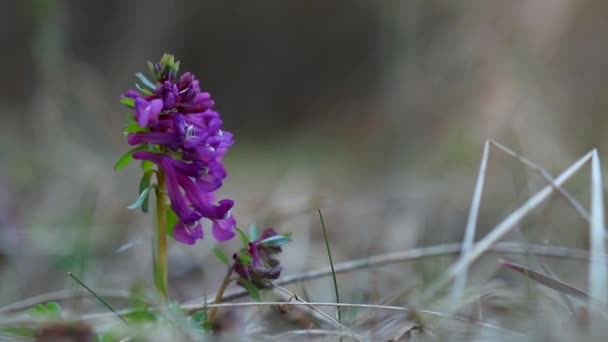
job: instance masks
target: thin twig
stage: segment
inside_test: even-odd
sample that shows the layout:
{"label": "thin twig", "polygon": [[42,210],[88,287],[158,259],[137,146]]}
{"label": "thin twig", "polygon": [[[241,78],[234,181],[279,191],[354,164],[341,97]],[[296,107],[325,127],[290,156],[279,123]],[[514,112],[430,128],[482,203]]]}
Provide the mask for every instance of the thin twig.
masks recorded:
{"label": "thin twig", "polygon": [[589,276],[590,296],[600,302],[591,301],[592,308],[601,309],[606,303],[608,293],[607,288],[608,277],[606,273],[606,260],[603,256],[605,255],[605,243],[604,212],[603,189],[600,162],[597,150],[594,149],[592,153],[591,168],[591,212],[590,235],[590,241],[591,257],[589,267]]}
{"label": "thin twig", "polygon": [[489,140],[491,144],[492,144],[501,150],[506,154],[516,159],[526,166],[530,168],[536,172],[548,182],[579,214],[582,217],[588,222],[590,222],[590,214],[588,210],[584,208],[580,202],[576,200],[576,198],[565,189],[555,184],[554,179],[548,171],[521,155],[508,148],[493,140]]}
{"label": "thin twig", "polygon": [[[335,264],[335,274],[345,273],[370,267],[376,267],[395,263],[419,260],[424,258],[458,254],[462,249],[462,243],[452,243],[416,248],[408,250],[378,255]],[[589,252],[584,250],[558,246],[552,246],[536,244],[525,246],[520,243],[514,242],[499,242],[486,252],[491,253],[518,254],[532,253],[541,256],[557,258],[581,260],[585,261],[589,260]],[[311,271],[282,277],[273,283],[282,286],[304,281],[312,280],[332,275],[332,271],[330,267],[326,267],[321,269]],[[223,301],[229,301],[244,297],[248,294],[245,289],[233,289],[235,290],[225,292],[223,296]],[[204,301],[203,297],[185,302],[192,304]]]}
{"label": "thin twig", "polygon": [[[242,303],[227,303],[196,305],[185,305],[180,308],[188,312],[194,312],[202,310],[205,308],[228,308],[259,307],[276,306],[280,305],[285,306],[311,305],[319,307],[323,306],[359,309],[370,309],[385,310],[401,312],[409,312],[413,309],[398,306],[394,306],[367,304],[341,303],[321,302],[309,302],[305,303],[297,302],[246,302]],[[421,309],[415,309],[416,312],[455,320],[508,333],[519,336],[525,336],[524,334],[498,326],[487,323],[477,321],[464,317],[431,310]],[[0,326],[7,326],[32,325],[38,322],[30,319],[15,318],[0,321]],[[105,313],[83,315],[74,321],[88,321],[116,317]],[[131,311],[126,310],[118,312],[123,314]]]}
{"label": "thin twig", "polygon": [[[350,331],[350,329],[344,326],[341,322],[337,321],[330,316],[313,305],[308,305],[309,308],[319,315],[324,319],[328,321],[333,325],[342,330],[349,332],[349,336],[357,339],[363,342],[364,338]],[[297,295],[282,287],[274,284],[272,284],[275,288],[283,292],[295,300],[305,304],[311,304],[305,301]]]}
{"label": "thin twig", "polygon": [[[415,248],[409,250],[383,254],[335,264],[335,273],[345,273],[371,267],[377,267],[402,262],[414,261],[426,258],[457,254],[462,250],[462,243],[452,243]],[[529,249],[517,242],[499,242],[486,252],[490,253],[511,254],[521,254],[532,253],[539,256],[564,259],[588,261],[590,257],[588,251],[566,247],[535,244],[528,245]],[[0,311],[5,313],[23,310],[40,303],[77,298],[90,294],[84,290],[78,289],[70,289],[43,294],[14,303],[4,307]],[[324,277],[332,274],[331,269],[327,267],[320,269],[283,277],[273,283],[281,286]],[[100,290],[94,291],[104,297],[112,297],[124,299],[129,299],[129,292],[118,290]],[[223,297],[223,301],[239,299],[249,294],[243,289],[236,289],[230,292],[226,291]],[[205,297],[188,301],[185,305],[192,305],[196,303],[209,303],[213,301]]]}
{"label": "thin twig", "polygon": [[[461,254],[464,255],[468,254],[472,247],[474,242],[477,223],[485,179],[489,154],[490,143],[487,139],[483,146],[482,158],[480,163],[478,176],[471,204],[463,241]],[[452,301],[456,302],[462,295],[466,286],[468,268],[464,268],[462,272],[456,277],[452,291]]]}
{"label": "thin twig", "polygon": [[[458,261],[451,265],[446,271],[443,276],[434,283],[426,292],[423,302],[434,301],[437,293],[450,283],[456,276],[486,252],[517,225],[528,213],[534,209],[550,196],[554,190],[554,186],[548,185],[538,192],[501,222],[496,226],[473,247],[470,252],[461,256]],[[580,170],[592,157],[593,151],[591,151],[578,160],[565,170],[555,181],[555,186],[560,186],[564,183]]]}

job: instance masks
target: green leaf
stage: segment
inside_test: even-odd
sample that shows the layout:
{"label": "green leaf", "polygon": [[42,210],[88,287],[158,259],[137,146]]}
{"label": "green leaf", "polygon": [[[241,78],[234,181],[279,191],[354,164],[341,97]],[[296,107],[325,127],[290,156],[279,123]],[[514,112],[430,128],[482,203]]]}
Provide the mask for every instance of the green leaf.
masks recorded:
{"label": "green leaf", "polygon": [[226,265],[230,265],[229,259],[228,258],[220,248],[214,246],[213,251],[214,254],[218,260]]}
{"label": "green leaf", "polygon": [[121,169],[133,160],[133,154],[136,152],[146,150],[148,149],[148,147],[144,145],[133,148],[129,151],[125,153],[119,158],[114,167],[114,170],[117,171]]}
{"label": "green leaf", "polygon": [[167,235],[174,237],[173,232],[174,227],[177,223],[179,220],[178,216],[175,213],[170,206],[167,209]]}
{"label": "green leaf", "polygon": [[292,241],[292,240],[290,236],[280,235],[276,235],[265,239],[260,242],[263,246],[270,247],[279,247],[288,243]]}
{"label": "green leaf", "polygon": [[207,312],[206,310],[202,310],[195,313],[191,316],[194,323],[198,325],[200,325],[206,322],[207,320]]}
{"label": "green leaf", "polygon": [[138,310],[127,313],[122,315],[123,317],[129,321],[137,321],[141,322],[152,321],[156,321],[157,317],[156,314],[155,314],[147,309],[143,309],[145,310]]}
{"label": "green leaf", "polygon": [[251,256],[250,256],[243,251],[240,251],[237,255],[238,260],[242,263],[245,264],[249,264],[253,261],[252,260]]}
{"label": "green leaf", "polygon": [[156,187],[155,183],[154,185],[149,186],[142,191],[139,196],[137,200],[132,204],[128,206],[128,209],[133,210],[138,208],[143,205],[144,202],[147,202],[150,190]]}
{"label": "green leaf", "polygon": [[243,245],[243,247],[248,247],[248,245],[250,241],[248,236],[243,231],[236,227],[235,228],[235,229],[240,237]]}
{"label": "green leaf", "polygon": [[36,319],[37,318],[46,318],[46,314],[47,310],[42,304],[38,304],[33,307],[27,310],[28,315],[32,318]]}
{"label": "green leaf", "polygon": [[150,90],[142,87],[137,83],[135,84],[139,91],[143,94],[147,96],[152,96],[155,94]]}
{"label": "green leaf", "polygon": [[150,131],[148,127],[142,127],[136,122],[131,122],[122,127],[122,133],[127,135],[133,133],[146,132]]}
{"label": "green leaf", "polygon": [[143,84],[151,89],[156,89],[156,85],[149,80],[147,78],[144,74],[139,72],[140,73],[136,73],[135,75]]}
{"label": "green leaf", "polygon": [[0,336],[3,335],[13,336],[18,337],[29,337],[29,338],[33,337],[37,334],[36,333],[34,329],[25,328],[21,327],[2,327],[4,328],[0,328]]}
{"label": "green leaf", "polygon": [[249,239],[252,241],[257,240],[259,237],[259,230],[256,224],[255,223],[251,223],[249,227]]}
{"label": "green leaf", "polygon": [[154,76],[155,80],[156,80],[160,79],[160,75],[158,71],[154,66],[154,63],[147,61],[148,67],[151,75]]}
{"label": "green leaf", "polygon": [[142,160],[141,165],[141,169],[145,171],[148,171],[153,170],[155,164],[152,162],[148,160]]}
{"label": "green leaf", "polygon": [[[150,181],[151,175],[156,171],[152,170],[147,170],[142,176],[141,181],[140,179],[139,190],[140,194],[144,192],[145,190],[146,189],[150,187]],[[148,211],[149,199],[149,193],[144,199],[142,205],[141,203],[141,208],[143,213],[147,213]]]}
{"label": "green leaf", "polygon": [[57,302],[49,302],[44,306],[47,308],[47,312],[55,318],[60,319],[62,316],[62,310],[60,306]]}
{"label": "green leaf", "polygon": [[195,325],[195,326],[200,328],[204,331],[208,332],[212,330],[213,328],[213,324],[212,322],[208,322],[208,317],[207,310],[202,310],[195,313],[191,316],[192,321]]}
{"label": "green leaf", "polygon": [[239,280],[240,284],[244,287],[252,299],[258,302],[262,301],[261,300],[259,289],[254,285],[250,282],[244,279],[240,278]]}
{"label": "green leaf", "polygon": [[113,335],[109,334],[98,334],[95,341],[98,342],[114,342],[118,340]]}
{"label": "green leaf", "polygon": [[62,312],[61,308],[58,303],[54,302],[49,302],[45,304],[38,304],[31,308],[27,310],[29,316],[34,319],[62,319]]}
{"label": "green leaf", "polygon": [[135,104],[135,100],[132,98],[126,97],[122,97],[120,100],[121,104],[122,104],[126,105],[132,108],[134,108]]}

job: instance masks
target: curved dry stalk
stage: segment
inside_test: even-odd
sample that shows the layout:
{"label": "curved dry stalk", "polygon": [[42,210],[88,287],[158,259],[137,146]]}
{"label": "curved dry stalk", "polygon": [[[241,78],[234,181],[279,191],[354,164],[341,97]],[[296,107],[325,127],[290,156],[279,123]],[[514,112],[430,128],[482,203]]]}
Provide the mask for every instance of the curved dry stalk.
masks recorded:
{"label": "curved dry stalk", "polygon": [[[340,331],[344,331],[348,333],[348,336],[352,337],[360,341],[364,341],[363,337],[353,332],[347,327],[346,327],[341,323],[330,316],[313,305],[309,305],[307,306],[325,320],[330,322],[331,324],[340,329]],[[275,288],[290,296],[289,301],[292,299],[305,304],[309,304],[308,302],[302,299],[297,295],[286,289],[276,284],[272,284],[274,288]]]}
{"label": "curved dry stalk", "polygon": [[517,160],[537,173],[549,183],[557,192],[561,196],[578,212],[580,216],[588,222],[591,220],[591,216],[588,210],[571,194],[567,190],[556,184],[554,179],[548,171],[521,155],[508,148],[493,140],[488,140],[491,144],[498,148],[506,154]]}
{"label": "curved dry stalk", "polygon": [[[490,144],[495,146],[504,153],[517,160],[537,173],[546,180],[548,184],[572,206],[579,214],[582,218],[591,224],[591,215],[574,196],[560,186],[549,172],[535,163],[501,144],[496,141],[490,139],[485,141],[477,180],[472,200],[464,236],[462,250],[462,255],[466,255],[472,248],[475,236],[476,226],[486,173]],[[460,298],[464,292],[468,271],[468,267],[464,267],[458,274],[455,279],[451,294],[453,302]]]}
{"label": "curved dry stalk", "polygon": [[291,336],[303,335],[310,336],[332,336],[349,337],[353,337],[351,338],[361,341],[365,341],[360,336],[351,334],[347,332],[343,331],[326,330],[318,329],[306,329],[302,330],[295,330],[282,333],[271,337],[274,340],[285,341],[285,339]]}
{"label": "curved dry stalk", "polygon": [[[457,254],[462,250],[462,243],[451,243],[410,249],[410,250],[388,253],[335,264],[335,273],[345,273],[369,267],[389,265],[393,263],[413,261],[426,258]],[[515,254],[525,254],[530,253],[540,256],[589,261],[589,253],[584,250],[558,246],[534,245],[525,246],[520,243],[512,242],[499,242],[487,252],[492,253]],[[46,293],[22,300],[0,308],[0,313],[7,313],[25,310],[35,305],[51,301],[59,301],[87,297],[92,297],[90,293],[83,289],[68,289]],[[282,286],[304,281],[316,279],[331,275],[331,269],[328,267],[283,277],[273,283]],[[94,289],[102,297],[128,300],[132,297],[129,291],[117,289]],[[222,299],[226,301],[234,300],[249,295],[244,289],[236,289],[231,291],[226,291]],[[184,303],[189,304],[205,302],[206,298],[198,298]],[[210,304],[214,300],[209,300]]]}
{"label": "curved dry stalk", "polygon": [[[195,312],[209,308],[237,308],[250,307],[287,306],[308,306],[312,305],[317,307],[326,306],[347,308],[360,309],[368,309],[385,310],[401,312],[410,312],[414,310],[415,312],[454,320],[519,336],[525,337],[525,334],[504,328],[499,326],[474,320],[464,317],[426,309],[410,309],[405,307],[369,304],[342,303],[320,302],[278,302],[253,302],[227,303],[195,305],[183,305],[181,308],[189,313]],[[29,319],[19,318],[0,320],[0,326],[23,326],[34,325],[40,322]],[[115,314],[101,313],[84,315],[74,320],[79,322],[106,319],[116,319]],[[117,311],[121,314],[128,314],[130,310]]]}
{"label": "curved dry stalk", "polygon": [[[414,248],[409,250],[389,253],[354,260],[335,264],[335,273],[345,273],[365,268],[371,267],[388,265],[394,263],[413,261],[431,257],[459,254],[462,249],[462,243],[454,243]],[[550,246],[537,244],[529,245],[513,242],[499,242],[486,252],[491,253],[516,254],[527,254],[531,253],[540,256],[580,260],[589,260],[589,253],[584,250],[558,246]],[[332,273],[330,266],[316,270],[282,277],[273,283],[281,286],[314,279],[330,276]],[[247,296],[249,294],[243,289],[235,289],[224,293],[223,300],[228,301],[233,300]],[[205,298],[199,298],[185,302],[189,304],[204,302]]]}
{"label": "curved dry stalk", "polygon": [[[73,289],[68,289],[50,292],[31,297],[5,306],[0,309],[0,313],[7,313],[21,311],[29,308],[35,305],[51,301],[60,301],[81,298],[92,297],[91,293],[84,289],[78,288]],[[94,292],[103,297],[107,298],[122,299],[127,301],[131,299],[132,295],[129,291],[118,289],[95,289]]]}
{"label": "curved dry stalk", "polygon": [[448,285],[462,272],[466,269],[482,255],[492,248],[492,247],[509,232],[530,212],[538,206],[550,196],[555,190],[555,186],[560,186],[563,184],[575,174],[592,158],[594,151],[590,151],[567,168],[560,176],[556,178],[554,184],[545,187],[539,191],[497,225],[486,235],[475,244],[468,253],[461,255],[460,258],[447,269],[442,277],[435,282],[426,292],[423,299],[423,303],[428,303],[433,302],[436,294]]}

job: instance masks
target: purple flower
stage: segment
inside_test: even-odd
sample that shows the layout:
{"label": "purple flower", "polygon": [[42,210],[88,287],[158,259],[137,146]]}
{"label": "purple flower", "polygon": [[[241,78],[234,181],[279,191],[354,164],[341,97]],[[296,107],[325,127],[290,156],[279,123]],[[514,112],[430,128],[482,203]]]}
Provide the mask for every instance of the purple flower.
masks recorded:
{"label": "purple flower", "polygon": [[203,235],[199,220],[204,217],[212,222],[212,232],[217,241],[223,241],[231,239],[235,234],[233,230],[236,225],[236,221],[229,211],[235,203],[229,199],[220,200],[217,205],[212,203],[213,199],[213,193],[209,191],[208,173],[202,174],[207,168],[201,167],[202,163],[197,161],[189,162],[178,160],[163,154],[144,151],[138,151],[133,154],[133,159],[152,161],[164,169],[168,195],[171,201],[171,207],[178,217],[179,221],[174,228],[174,235],[177,240],[190,245],[197,239],[202,239]]}
{"label": "purple flower", "polygon": [[281,246],[268,243],[269,238],[277,237],[281,237],[273,228],[266,228],[258,239],[249,243],[247,248],[241,251],[249,256],[251,261],[247,262],[243,262],[237,253],[233,255],[234,263],[234,269],[241,279],[243,279],[253,284],[259,288],[263,288],[268,287],[268,283],[272,280],[277,279],[280,275],[282,268],[279,261],[274,256],[282,252]]}
{"label": "purple flower", "polygon": [[135,98],[135,119],[140,127],[155,126],[158,120],[158,115],[163,108],[163,101],[159,99],[154,99],[149,102],[141,98]]}
{"label": "purple flower", "polygon": [[131,129],[128,133],[127,142],[134,146],[142,146],[147,149],[133,154],[134,159],[151,161],[164,171],[167,193],[171,203],[171,208],[180,219],[173,229],[175,239],[186,244],[193,244],[198,239],[202,239],[204,227],[200,219],[205,219],[210,222],[213,235],[218,242],[233,238],[236,221],[230,212],[234,204],[229,198],[214,202],[214,191],[218,190],[227,176],[222,160],[228,149],[234,142],[232,133],[221,130],[223,124],[219,112],[212,110],[214,103],[209,92],[201,91],[199,82],[192,73],[186,72],[177,80],[177,65],[172,56],[166,55],[160,63],[152,64],[150,70],[156,82],[143,82],[155,88],[150,91],[127,90],[122,97],[134,99],[134,118],[140,127],[147,128],[144,132]]}

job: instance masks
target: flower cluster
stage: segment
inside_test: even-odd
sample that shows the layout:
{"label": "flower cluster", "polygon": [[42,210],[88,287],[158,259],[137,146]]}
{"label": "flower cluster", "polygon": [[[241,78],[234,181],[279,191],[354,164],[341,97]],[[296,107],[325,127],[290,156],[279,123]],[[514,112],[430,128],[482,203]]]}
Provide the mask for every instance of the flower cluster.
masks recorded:
{"label": "flower cluster", "polygon": [[279,260],[273,257],[282,252],[281,246],[291,240],[288,234],[279,234],[272,228],[266,228],[258,239],[249,242],[247,247],[240,252],[233,255],[234,263],[234,270],[240,277],[238,284],[242,285],[242,279],[252,284],[258,288],[263,288],[268,287],[268,282],[278,278],[282,270]]}
{"label": "flower cluster", "polygon": [[236,234],[232,231],[237,223],[230,212],[234,202],[227,198],[214,205],[214,191],[220,188],[227,174],[222,163],[223,156],[234,142],[232,134],[222,130],[222,121],[219,113],[213,110],[214,103],[209,93],[201,91],[199,81],[189,71],[176,78],[180,62],[175,62],[173,56],[165,54],[159,63],[149,63],[150,70],[156,82],[152,82],[140,73],[136,75],[148,89],[138,85],[138,90],[129,90],[123,94],[122,102],[134,110],[131,124],[125,127],[128,144],[138,146],[132,154],[133,159],[148,161],[156,164],[160,175],[164,174],[167,192],[171,203],[171,208],[179,219],[173,229],[175,239],[186,244],[193,244],[204,237],[200,219],[205,218],[212,222],[212,232],[216,240],[223,241],[230,239]]}

